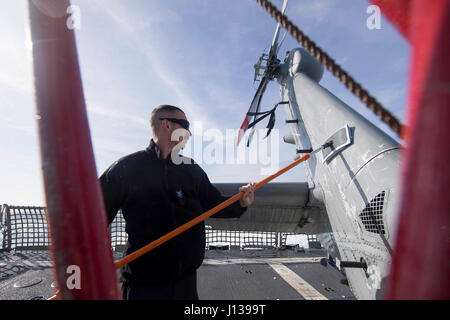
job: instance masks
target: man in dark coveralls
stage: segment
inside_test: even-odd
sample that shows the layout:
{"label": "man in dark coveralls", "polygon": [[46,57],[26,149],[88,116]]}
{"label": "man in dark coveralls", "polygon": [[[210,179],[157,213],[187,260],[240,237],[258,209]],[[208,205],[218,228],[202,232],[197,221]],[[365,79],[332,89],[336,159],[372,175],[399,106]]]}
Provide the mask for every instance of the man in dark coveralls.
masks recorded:
{"label": "man in dark coveralls", "polygon": [[[180,226],[227,199],[210,182],[206,173],[191,159],[178,155],[180,148],[184,148],[187,139],[190,135],[189,124],[183,111],[175,106],[161,105],[153,110],[150,121],[153,137],[147,149],[126,156],[113,163],[100,177],[100,181],[109,223],[113,220],[120,208],[126,222],[126,230],[128,234],[127,255]],[[205,253],[205,226],[202,222],[123,267],[120,272],[124,299],[165,299],[198,300],[196,271],[202,263]],[[215,214],[214,218],[236,218],[241,216],[254,199],[254,182],[238,188],[246,194],[237,202]],[[173,138],[181,129],[182,135],[180,140]]]}

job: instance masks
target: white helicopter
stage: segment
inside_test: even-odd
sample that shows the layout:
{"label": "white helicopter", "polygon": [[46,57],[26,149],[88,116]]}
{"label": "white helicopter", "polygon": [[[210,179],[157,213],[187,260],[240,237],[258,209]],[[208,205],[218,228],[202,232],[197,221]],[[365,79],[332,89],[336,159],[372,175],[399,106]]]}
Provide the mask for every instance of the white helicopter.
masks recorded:
{"label": "white helicopter", "polygon": [[[288,118],[286,122],[292,131],[282,139],[292,145],[296,159],[307,152],[312,156],[305,164],[308,183],[279,183],[266,185],[255,194],[255,202],[239,220],[209,218],[206,223],[217,229],[256,231],[291,232],[307,234],[318,234],[318,238],[329,253],[328,263],[345,272],[350,288],[357,299],[374,299],[381,298],[392,260],[392,250],[398,218],[400,154],[401,145],[319,84],[323,74],[323,66],[303,48],[293,48],[282,62],[278,59],[280,24],[278,24],[268,53],[261,56],[255,66],[255,81],[260,76],[260,83],[243,122],[238,139],[239,143],[247,129],[251,130],[248,136],[247,147],[251,141],[255,128],[255,124],[270,115],[269,133],[275,122],[275,108],[283,103]],[[281,101],[272,110],[260,112],[261,101],[269,81],[276,79],[280,85]],[[237,184],[214,184],[223,194],[232,193],[237,188]],[[282,13],[286,10],[287,0],[283,1]]]}

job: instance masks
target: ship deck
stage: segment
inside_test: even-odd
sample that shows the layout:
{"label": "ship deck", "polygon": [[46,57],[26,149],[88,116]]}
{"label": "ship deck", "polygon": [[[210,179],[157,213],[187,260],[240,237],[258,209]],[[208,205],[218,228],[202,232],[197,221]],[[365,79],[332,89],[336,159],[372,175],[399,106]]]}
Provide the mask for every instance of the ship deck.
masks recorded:
{"label": "ship deck", "polygon": [[[355,299],[348,286],[340,282],[345,278],[342,273],[330,265],[324,266],[319,261],[327,256],[325,251],[317,249],[307,249],[301,252],[291,249],[282,250],[268,249],[260,249],[246,250],[232,249],[230,250],[207,250],[204,262],[198,271],[198,291],[200,300],[351,300]],[[55,284],[53,276],[52,262],[48,251],[23,251],[14,253],[8,252],[0,252],[0,300],[17,300],[46,299],[52,296],[55,290]],[[118,259],[122,256],[118,254],[114,257]]]}

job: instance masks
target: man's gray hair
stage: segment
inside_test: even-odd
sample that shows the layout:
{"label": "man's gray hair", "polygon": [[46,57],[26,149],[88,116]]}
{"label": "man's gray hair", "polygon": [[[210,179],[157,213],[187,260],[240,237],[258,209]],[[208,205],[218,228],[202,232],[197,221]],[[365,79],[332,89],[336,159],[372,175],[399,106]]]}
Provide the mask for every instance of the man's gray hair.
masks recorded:
{"label": "man's gray hair", "polygon": [[151,130],[152,128],[153,137],[155,137],[161,126],[161,120],[158,119],[160,118],[169,117],[173,117],[176,112],[179,111],[183,113],[185,112],[179,108],[175,106],[169,105],[160,105],[153,110],[151,115],[150,122]]}

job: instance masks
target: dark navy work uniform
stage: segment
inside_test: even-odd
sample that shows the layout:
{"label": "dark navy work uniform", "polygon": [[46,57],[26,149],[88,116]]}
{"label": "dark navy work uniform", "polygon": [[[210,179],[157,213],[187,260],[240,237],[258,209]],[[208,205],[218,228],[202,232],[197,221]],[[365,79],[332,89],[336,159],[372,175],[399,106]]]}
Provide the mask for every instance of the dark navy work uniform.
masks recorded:
{"label": "dark navy work uniform", "polygon": [[[229,198],[222,195],[210,182],[206,173],[191,159],[186,157],[178,158],[183,160],[181,164],[177,161],[172,161],[171,154],[165,159],[161,159],[161,151],[152,139],[148,148],[124,157],[112,164],[100,177],[100,181],[109,223],[113,220],[120,208],[126,222],[126,230],[128,234],[127,255],[173,230]],[[202,222],[121,268],[121,278],[125,299],[176,299],[191,300],[198,299],[196,285],[196,271],[202,263],[205,253],[205,227]],[[238,218],[247,210],[236,201],[235,203],[215,214],[213,218]]]}

